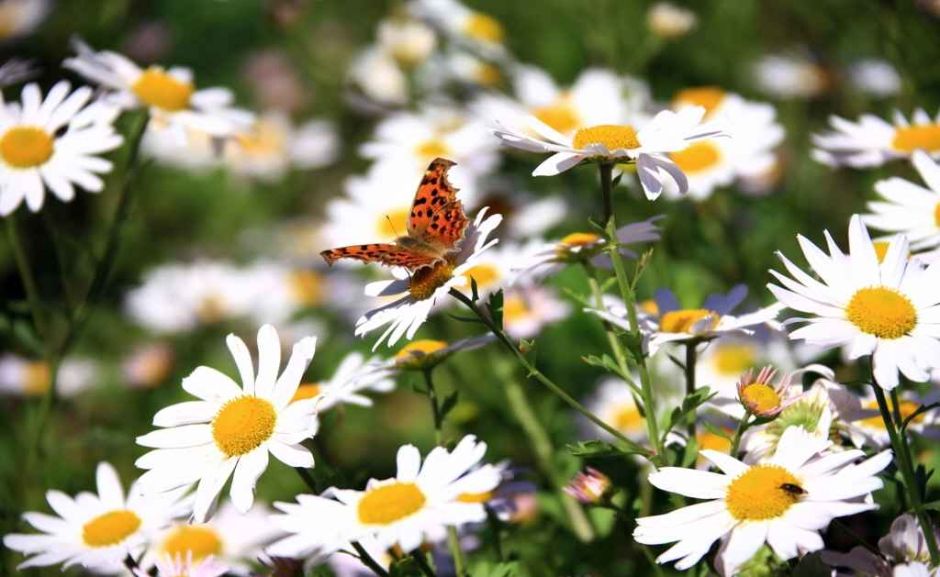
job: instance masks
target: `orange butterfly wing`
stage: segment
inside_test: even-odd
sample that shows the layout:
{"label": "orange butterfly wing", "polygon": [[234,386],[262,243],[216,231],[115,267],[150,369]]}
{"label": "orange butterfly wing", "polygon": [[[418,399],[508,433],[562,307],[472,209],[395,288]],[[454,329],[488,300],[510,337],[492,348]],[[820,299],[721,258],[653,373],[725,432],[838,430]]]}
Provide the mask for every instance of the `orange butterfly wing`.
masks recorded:
{"label": "orange butterfly wing", "polygon": [[412,247],[404,247],[396,244],[382,243],[356,245],[327,250],[320,253],[330,266],[337,260],[345,258],[357,260],[368,263],[374,262],[389,266],[396,266],[405,267],[412,270],[432,264],[441,258],[434,253],[417,250]]}
{"label": "orange butterfly wing", "polygon": [[468,221],[461,202],[456,196],[458,190],[451,185],[447,179],[447,173],[454,162],[443,158],[436,158],[428,167],[416,192],[407,224],[408,236],[446,252],[452,251],[463,237]]}

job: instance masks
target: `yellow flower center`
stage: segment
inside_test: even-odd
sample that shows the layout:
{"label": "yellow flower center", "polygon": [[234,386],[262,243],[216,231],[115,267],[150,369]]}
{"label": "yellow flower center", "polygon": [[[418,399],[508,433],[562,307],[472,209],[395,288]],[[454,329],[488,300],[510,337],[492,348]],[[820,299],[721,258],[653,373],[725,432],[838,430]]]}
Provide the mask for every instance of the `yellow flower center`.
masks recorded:
{"label": "yellow flower center", "polygon": [[55,143],[53,136],[41,128],[29,126],[18,126],[8,130],[0,140],[0,154],[7,165],[19,169],[31,168],[45,164],[53,155]]}
{"label": "yellow flower center", "polygon": [[623,404],[613,413],[611,425],[616,429],[624,433],[628,433],[636,431],[640,429],[644,426],[644,419],[637,407],[632,404]]}
{"label": "yellow flower center", "polygon": [[779,517],[799,500],[802,490],[799,480],[783,467],[772,465],[756,465],[735,479],[729,486],[725,498],[726,506],[733,517],[740,521],[773,519]]}
{"label": "yellow flower center", "polygon": [[411,342],[400,350],[395,356],[396,359],[404,359],[416,354],[421,354],[423,355],[432,354],[446,348],[447,344],[445,341],[424,339]]}
{"label": "yellow flower center", "polygon": [[407,223],[410,213],[410,209],[406,208],[402,208],[380,217],[376,223],[376,228],[381,240],[393,239],[404,234],[407,229]]}
{"label": "yellow flower center", "polygon": [[138,99],[149,106],[161,109],[170,112],[175,112],[188,108],[194,89],[192,84],[178,79],[169,74],[164,69],[153,66],[143,72],[133,85],[132,90]]}
{"label": "yellow flower center", "polygon": [[935,207],[934,211],[934,215],[935,221],[936,226],[940,227],[940,203],[938,203]]}
{"label": "yellow flower center", "polygon": [[488,264],[481,264],[473,266],[464,273],[469,283],[470,279],[475,280],[478,288],[483,289],[488,288],[498,282],[501,277],[500,271],[494,265]]}
{"label": "yellow flower center", "polygon": [[500,43],[504,40],[505,32],[501,23],[492,16],[478,12],[474,12],[467,17],[463,29],[465,35],[479,41],[491,43]]}
{"label": "yellow flower center", "polygon": [[712,358],[712,363],[714,371],[725,376],[734,376],[739,375],[756,364],[757,356],[757,351],[755,347],[751,345],[741,344],[720,344],[715,346]]}
{"label": "yellow flower center", "polygon": [[725,91],[717,87],[709,86],[684,89],[678,92],[673,99],[673,105],[676,109],[681,106],[699,106],[704,107],[707,113],[712,113],[723,101],[726,95]]}
{"label": "yellow flower center", "polygon": [[683,172],[692,174],[709,170],[721,162],[721,154],[717,146],[712,141],[699,141],[678,152],[670,153],[670,157],[673,161]]}
{"label": "yellow flower center", "polygon": [[432,138],[419,143],[415,148],[415,154],[423,159],[432,160],[439,157],[447,157],[452,156],[450,147],[442,139],[436,138]]}
{"label": "yellow flower center", "polygon": [[173,528],[166,537],[161,546],[162,552],[172,558],[186,559],[190,554],[193,561],[198,561],[207,557],[220,555],[223,551],[223,544],[218,532],[209,525],[196,525],[182,524]]}
{"label": "yellow flower center", "polygon": [[905,127],[897,128],[892,142],[892,147],[896,150],[903,152],[909,153],[919,149],[929,152],[933,152],[940,151],[940,124],[924,124]]}
{"label": "yellow flower center", "polygon": [[719,319],[719,315],[713,311],[705,309],[684,309],[667,312],[663,314],[660,320],[660,329],[662,332],[675,333],[692,333],[698,323],[709,318],[709,322],[703,326],[698,327],[700,331],[710,329],[717,325]]}
{"label": "yellow flower center", "polygon": [[290,289],[292,295],[297,301],[306,306],[312,306],[320,303],[323,295],[321,280],[321,276],[317,273],[311,270],[298,270],[291,273],[289,277]]}
{"label": "yellow flower center", "polygon": [[359,521],[363,524],[376,525],[387,525],[407,517],[421,510],[426,502],[426,496],[416,484],[408,482],[395,482],[368,490],[358,503],[357,512]]}
{"label": "yellow flower center", "polygon": [[107,512],[96,517],[84,524],[82,531],[82,539],[87,546],[94,548],[106,547],[118,544],[136,532],[141,525],[141,519],[133,511],[122,509]]}
{"label": "yellow flower center", "polygon": [[[906,400],[902,400],[899,405],[902,421],[914,414],[919,407],[918,403]],[[881,430],[886,430],[883,418],[879,415],[857,421],[862,426],[868,428],[875,428]],[[877,400],[863,402],[862,406],[864,409],[878,411]],[[913,423],[922,423],[926,414],[922,413],[912,420]]]}
{"label": "yellow flower center", "polygon": [[442,286],[453,277],[453,267],[449,262],[445,261],[430,267],[425,267],[420,269],[413,274],[409,282],[409,292],[416,300],[424,300],[431,297],[438,288]]}
{"label": "yellow flower center", "polygon": [[459,502],[468,503],[485,503],[489,501],[493,498],[493,491],[485,491],[487,492],[475,493],[463,493],[457,496],[456,500]]}
{"label": "yellow flower center", "polygon": [[706,449],[721,452],[726,454],[730,452],[732,442],[727,436],[723,436],[706,430],[705,432],[699,433],[696,437],[699,449]]}
{"label": "yellow flower center", "polygon": [[45,393],[49,388],[51,384],[51,372],[47,363],[40,361],[34,361],[26,364],[23,370],[23,390],[25,394],[32,395],[39,395]]}
{"label": "yellow flower center", "polygon": [[568,247],[580,247],[592,245],[598,242],[600,239],[599,235],[592,233],[576,232],[567,235],[561,239],[560,243]]}
{"label": "yellow flower center", "polygon": [[487,87],[495,87],[502,83],[502,73],[498,67],[494,65],[486,63],[481,63],[476,68],[474,74],[474,78],[479,85]]}
{"label": "yellow flower center", "polygon": [[846,317],[863,332],[885,339],[896,339],[906,335],[915,328],[917,321],[917,313],[911,301],[905,296],[894,289],[883,287],[869,287],[858,290],[851,299],[846,308]]}
{"label": "yellow flower center", "polygon": [[659,309],[658,305],[656,301],[652,299],[645,299],[639,303],[639,307],[641,311],[649,315],[658,316],[659,314]]}
{"label": "yellow flower center", "polygon": [[274,154],[279,154],[286,149],[286,137],[281,128],[272,122],[258,121],[250,131],[241,133],[236,136],[236,140],[241,150],[245,155],[255,157],[262,157]]}
{"label": "yellow flower center", "polygon": [[629,125],[597,125],[580,129],[575,133],[573,141],[573,148],[580,150],[592,145],[603,145],[609,151],[624,149],[635,149],[640,146],[635,129]]}
{"label": "yellow flower center", "polygon": [[218,295],[211,294],[204,297],[199,304],[197,311],[197,315],[202,322],[208,324],[218,322],[226,316],[226,307],[224,299]]}
{"label": "yellow flower center", "polygon": [[878,262],[881,263],[883,262],[888,250],[890,243],[887,241],[873,241],[873,247],[875,251]]}
{"label": "yellow flower center", "polygon": [[298,388],[291,400],[291,402],[314,398],[319,395],[322,389],[321,385],[313,383],[302,383]]}
{"label": "yellow flower center", "polygon": [[504,297],[503,308],[503,318],[508,324],[524,318],[530,315],[531,310],[525,300],[521,297],[514,294]]}
{"label": "yellow flower center", "polygon": [[573,107],[567,98],[562,97],[553,104],[537,107],[532,110],[532,114],[539,120],[562,134],[567,134],[575,130],[581,125],[581,121],[576,110]]}
{"label": "yellow flower center", "polygon": [[272,404],[267,400],[252,396],[242,396],[231,400],[224,404],[212,421],[212,434],[218,448],[228,457],[240,456],[251,452],[272,436],[276,424],[277,414]]}
{"label": "yellow flower center", "polygon": [[750,411],[757,414],[763,414],[778,408],[780,405],[781,399],[775,390],[766,384],[762,383],[753,383],[744,387],[741,394],[742,398],[741,400]]}

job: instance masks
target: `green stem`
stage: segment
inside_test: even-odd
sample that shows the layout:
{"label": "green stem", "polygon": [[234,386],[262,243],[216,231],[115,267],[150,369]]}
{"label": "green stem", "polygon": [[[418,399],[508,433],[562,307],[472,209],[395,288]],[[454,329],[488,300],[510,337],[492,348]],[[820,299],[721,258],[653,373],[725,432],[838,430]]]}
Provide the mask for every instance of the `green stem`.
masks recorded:
{"label": "green stem", "polygon": [[740,419],[731,443],[730,456],[737,458],[740,442],[744,432],[746,431],[750,424],[750,420],[751,416],[750,412],[746,412],[744,416]]}
{"label": "green stem", "polygon": [[571,523],[572,530],[580,541],[587,542],[593,539],[594,535],[593,528],[583,509],[575,499],[563,491],[563,485],[557,477],[553,462],[554,450],[550,438],[538,419],[522,388],[515,379],[507,378],[504,383],[508,404],[530,442],[540,469],[549,480],[554,490],[558,494],[567,515]]}
{"label": "green stem", "polygon": [[610,200],[612,185],[612,165],[608,163],[600,163],[601,186],[605,204],[605,212],[609,218],[604,222],[607,244],[607,251],[610,257],[619,289],[626,309],[631,335],[637,344],[637,350],[633,354],[640,376],[642,397],[649,436],[655,452],[652,458],[657,463],[664,451],[663,440],[658,433],[657,412],[651,382],[645,356],[642,350],[642,334],[640,330],[636,309],[636,299],[633,286],[628,279],[622,256],[619,251],[619,240],[616,234],[616,219],[612,209],[606,205]]}
{"label": "green stem", "polygon": [[7,232],[11,247],[33,320],[35,330],[45,350],[49,349],[47,329],[44,319],[41,296],[39,292],[37,283],[21,240],[16,213],[7,218]]}
{"label": "green stem", "polygon": [[[428,562],[424,552],[420,548],[412,552],[411,556],[415,561],[422,573],[427,577],[436,577],[436,574],[434,570]],[[461,573],[457,573],[457,576],[460,577]]]}
{"label": "green stem", "polygon": [[599,164],[600,177],[604,216],[602,221],[605,225],[611,221],[614,217],[612,194],[612,178],[613,164],[605,162]]}
{"label": "green stem", "polygon": [[[879,385],[872,373],[873,387],[880,412],[889,436],[911,504],[925,538],[930,557],[930,565],[935,568],[940,562],[940,552],[937,545],[932,523],[923,507],[923,500],[917,483],[906,435],[900,434],[894,421],[883,390]],[[893,399],[897,399],[895,394]]]}
{"label": "green stem", "polygon": [[555,383],[535,367],[516,346],[501,327],[497,326],[489,316],[481,310],[465,295],[459,291],[451,289],[450,294],[473,312],[504,346],[508,350],[514,354],[517,360],[527,371],[527,376],[533,378],[543,385],[573,409],[610,434],[631,451],[648,458],[650,457],[650,451],[632,441],[598,417],[571,396],[561,387]]}
{"label": "green stem", "polygon": [[[443,446],[443,416],[432,374],[433,368],[428,368],[422,371],[431,408],[435,432],[435,438],[437,446]],[[448,544],[453,560],[457,577],[463,577],[465,564],[456,529],[455,527],[447,527],[448,539]]]}
{"label": "green stem", "polygon": [[360,543],[352,540],[351,545],[358,555],[361,562],[379,577],[388,577],[389,573],[370,555]]}
{"label": "green stem", "polygon": [[[694,341],[686,343],[686,349],[685,364],[684,368],[686,385],[686,396],[688,397],[694,394],[696,389],[697,342]],[[696,418],[695,411],[692,411],[689,417],[689,421],[687,425],[687,431],[690,440],[696,438]]]}
{"label": "green stem", "polygon": [[[622,377],[635,394],[640,395],[640,391],[635,385],[629,377],[629,370],[627,358],[619,339],[615,333],[612,324],[606,321],[602,321],[608,343]],[[594,297],[595,305],[600,311],[604,309],[603,294],[597,276],[598,270],[586,261],[583,265],[588,277],[589,286]]]}

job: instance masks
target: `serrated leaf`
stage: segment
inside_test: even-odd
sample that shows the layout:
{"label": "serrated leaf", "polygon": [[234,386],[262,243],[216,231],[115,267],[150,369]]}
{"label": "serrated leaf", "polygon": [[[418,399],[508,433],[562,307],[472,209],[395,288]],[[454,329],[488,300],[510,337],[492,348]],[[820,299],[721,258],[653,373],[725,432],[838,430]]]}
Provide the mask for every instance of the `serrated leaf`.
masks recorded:
{"label": "serrated leaf", "polygon": [[566,445],[566,450],[571,454],[578,457],[587,458],[605,458],[626,456],[640,454],[640,452],[622,448],[608,442],[599,440],[590,440]]}
{"label": "serrated leaf", "polygon": [[503,290],[498,290],[490,295],[487,305],[489,312],[494,323],[498,327],[503,327]]}
{"label": "serrated leaf", "polygon": [[694,413],[699,407],[717,394],[712,392],[708,387],[702,387],[684,398],[680,407],[675,408],[671,413],[667,426],[663,434],[663,438],[689,415]]}
{"label": "serrated leaf", "polygon": [[474,277],[470,274],[471,294],[471,301],[475,303],[479,300],[478,284]]}

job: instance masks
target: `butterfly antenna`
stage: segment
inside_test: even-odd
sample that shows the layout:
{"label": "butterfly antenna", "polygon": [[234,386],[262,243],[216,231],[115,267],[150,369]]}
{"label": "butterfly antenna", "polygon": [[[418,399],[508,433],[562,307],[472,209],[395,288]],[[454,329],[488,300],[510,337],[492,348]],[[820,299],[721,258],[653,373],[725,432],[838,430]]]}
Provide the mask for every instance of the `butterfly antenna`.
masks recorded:
{"label": "butterfly antenna", "polygon": [[397,229],[397,228],[391,219],[387,214],[386,217],[385,217],[394,233],[396,237],[401,236]]}

